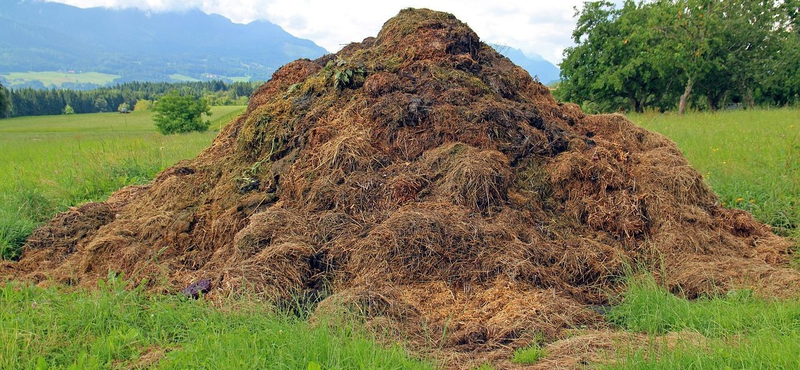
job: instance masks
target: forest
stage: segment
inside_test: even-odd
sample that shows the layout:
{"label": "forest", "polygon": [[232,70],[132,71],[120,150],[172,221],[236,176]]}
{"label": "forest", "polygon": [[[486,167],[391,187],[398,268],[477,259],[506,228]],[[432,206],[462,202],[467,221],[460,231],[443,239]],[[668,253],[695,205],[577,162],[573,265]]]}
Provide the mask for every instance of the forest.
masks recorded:
{"label": "forest", "polygon": [[130,82],[86,91],[66,89],[56,89],[40,90],[31,88],[7,89],[0,85],[0,95],[9,101],[9,107],[5,111],[0,108],[0,117],[9,117],[110,112],[117,111],[122,104],[133,109],[141,101],[143,106],[169,92],[177,90],[180,94],[206,98],[210,105],[245,105],[250,95],[262,82],[241,82],[205,81],[176,83],[158,82]]}

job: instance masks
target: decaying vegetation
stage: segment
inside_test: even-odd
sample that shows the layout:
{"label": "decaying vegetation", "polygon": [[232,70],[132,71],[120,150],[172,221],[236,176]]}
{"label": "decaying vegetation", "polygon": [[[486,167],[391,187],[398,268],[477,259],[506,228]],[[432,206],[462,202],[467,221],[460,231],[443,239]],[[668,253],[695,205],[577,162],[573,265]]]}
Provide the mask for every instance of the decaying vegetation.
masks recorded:
{"label": "decaying vegetation", "polygon": [[[800,275],[788,266],[789,241],[776,235],[745,212],[726,209],[669,139],[637,127],[620,115],[585,116],[576,105],[556,103],[547,88],[482,42],[468,26],[446,13],[408,9],[388,21],[377,36],[348,46],[338,53],[315,60],[298,60],[283,67],[251,97],[247,112],[223,129],[212,145],[195,159],[182,162],[160,174],[150,185],[125,188],[103,203],[89,203],[58,216],[31,236],[20,262],[0,264],[1,274],[37,281],[55,280],[71,284],[93,284],[111,268],[147,285],[153,291],[175,292],[200,279],[211,279],[212,295],[247,288],[273,300],[300,300],[317,304],[317,311],[349,307],[375,327],[399,331],[411,341],[438,347],[453,368],[475,366],[488,359],[511,368],[510,352],[540,337],[549,342],[562,339],[566,328],[602,329],[607,325],[594,307],[609,304],[609,295],[620,290],[630,266],[648,266],[673,292],[692,297],[752,284],[763,294],[789,295],[797,289]],[[565,352],[573,351],[569,340],[562,346]],[[599,338],[599,346],[608,346],[608,338]]]}

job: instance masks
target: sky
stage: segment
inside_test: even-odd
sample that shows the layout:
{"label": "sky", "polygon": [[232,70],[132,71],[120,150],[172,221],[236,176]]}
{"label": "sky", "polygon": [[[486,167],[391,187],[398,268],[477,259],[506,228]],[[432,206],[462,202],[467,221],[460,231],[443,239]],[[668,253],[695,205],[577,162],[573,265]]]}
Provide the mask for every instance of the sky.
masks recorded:
{"label": "sky", "polygon": [[376,35],[385,21],[397,14],[401,9],[409,7],[423,7],[452,13],[465,22],[486,42],[511,46],[520,49],[529,56],[536,54],[555,64],[561,62],[563,49],[572,45],[571,36],[576,20],[574,7],[581,7],[584,0],[506,0],[502,1],[444,0],[363,1],[359,0],[316,1],[306,0],[47,0],[81,7],[134,8],[154,12],[189,10],[195,8],[207,13],[219,14],[238,23],[247,23],[257,20],[267,20],[280,26],[293,35],[311,40],[331,52],[335,52],[348,43]]}

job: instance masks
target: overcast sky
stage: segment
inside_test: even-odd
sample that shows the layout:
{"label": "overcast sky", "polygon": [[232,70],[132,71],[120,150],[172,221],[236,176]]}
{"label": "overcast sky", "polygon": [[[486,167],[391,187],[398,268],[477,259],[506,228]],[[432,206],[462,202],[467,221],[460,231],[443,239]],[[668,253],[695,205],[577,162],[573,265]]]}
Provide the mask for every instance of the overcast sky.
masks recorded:
{"label": "overcast sky", "polygon": [[384,22],[405,7],[423,7],[450,12],[470,25],[484,41],[512,46],[521,49],[527,54],[539,54],[556,65],[561,60],[563,48],[572,45],[570,36],[575,24],[573,7],[582,5],[583,0],[506,0],[502,1],[444,0],[363,1],[359,0],[318,1],[304,0],[47,0],[83,7],[136,8],[156,12],[197,8],[207,13],[220,14],[238,23],[247,23],[255,20],[264,19],[276,23],[295,36],[309,39],[332,52],[338,51],[342,45],[354,41],[359,41],[368,36],[375,36]]}

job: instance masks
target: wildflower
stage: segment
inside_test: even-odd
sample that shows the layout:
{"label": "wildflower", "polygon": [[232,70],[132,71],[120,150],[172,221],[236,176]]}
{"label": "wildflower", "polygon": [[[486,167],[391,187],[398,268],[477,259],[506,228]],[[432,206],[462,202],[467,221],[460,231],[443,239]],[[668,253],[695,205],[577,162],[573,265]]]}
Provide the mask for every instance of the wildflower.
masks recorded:
{"label": "wildflower", "polygon": [[738,203],[742,203],[740,202],[744,201],[744,199],[740,197],[736,199],[737,204]]}

